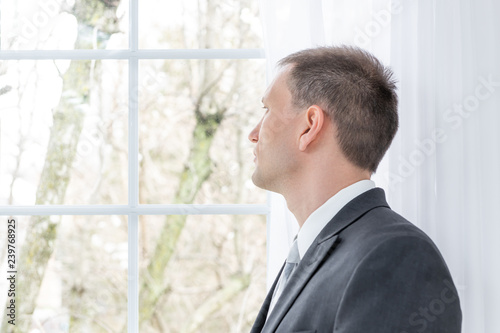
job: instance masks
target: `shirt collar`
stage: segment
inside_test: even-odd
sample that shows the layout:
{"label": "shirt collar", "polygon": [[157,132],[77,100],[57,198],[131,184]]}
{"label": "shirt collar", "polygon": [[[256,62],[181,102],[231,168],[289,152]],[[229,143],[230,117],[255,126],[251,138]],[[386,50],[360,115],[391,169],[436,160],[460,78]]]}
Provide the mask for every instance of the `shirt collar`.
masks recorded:
{"label": "shirt collar", "polygon": [[321,231],[332,218],[350,201],[361,194],[375,187],[375,183],[371,180],[361,180],[339,191],[313,212],[306,220],[299,231],[297,237],[297,242],[300,258],[301,260],[312,243]]}

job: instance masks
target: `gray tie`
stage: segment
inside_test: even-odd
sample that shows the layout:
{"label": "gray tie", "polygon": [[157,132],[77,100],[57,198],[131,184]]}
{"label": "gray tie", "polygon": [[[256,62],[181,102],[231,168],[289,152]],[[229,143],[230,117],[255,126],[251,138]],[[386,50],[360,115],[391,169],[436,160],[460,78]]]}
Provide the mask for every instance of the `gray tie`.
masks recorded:
{"label": "gray tie", "polygon": [[277,301],[281,295],[284,288],[289,279],[290,276],[300,261],[300,257],[298,249],[297,240],[295,239],[289,251],[288,256],[286,260],[285,266],[280,277],[280,279],[275,289],[268,313],[268,318]]}

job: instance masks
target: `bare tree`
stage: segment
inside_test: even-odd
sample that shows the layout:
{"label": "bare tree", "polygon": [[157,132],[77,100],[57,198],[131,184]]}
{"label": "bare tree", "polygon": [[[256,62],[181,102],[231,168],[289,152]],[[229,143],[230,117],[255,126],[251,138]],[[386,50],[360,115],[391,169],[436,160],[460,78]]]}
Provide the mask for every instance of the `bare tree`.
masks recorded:
{"label": "bare tree", "polygon": [[[172,329],[169,324],[161,320],[171,292],[177,287],[170,284],[166,272],[173,259],[181,253],[179,243],[187,222],[187,216],[167,216],[149,252],[149,259],[141,272],[140,297],[140,317],[141,329],[148,325],[161,332],[173,331],[196,332],[203,328],[204,322],[213,315],[223,321],[223,310],[229,309],[238,322],[230,323],[223,327],[234,327],[234,332],[248,321],[242,309],[231,309],[230,302],[238,297],[247,299],[246,292],[252,281],[253,266],[243,261],[245,251],[254,253],[243,247],[245,231],[238,216],[232,217],[231,230],[224,230],[210,237],[217,255],[222,256],[228,243],[234,248],[236,265],[215,261],[211,263],[217,283],[205,291],[189,291],[201,295],[184,322]],[[241,118],[230,113],[235,98],[241,90],[251,70],[238,61],[199,60],[195,61],[185,61],[186,72],[180,80],[178,91],[188,90],[188,98],[192,103],[189,112],[191,116],[190,141],[186,146],[186,155],[171,203],[186,204],[193,203],[214,174],[214,161],[211,151],[224,123],[237,127]],[[53,125],[51,129],[45,163],[38,186],[36,204],[64,204],[70,178],[75,176],[73,165],[85,118],[85,111],[93,94],[89,82],[99,77],[102,64],[98,61],[73,61],[63,76],[63,92],[59,104],[53,111]],[[61,231],[61,219],[57,216],[32,216],[20,258],[19,267],[24,267],[19,277],[18,322],[15,332],[27,332],[30,325],[42,281],[50,259],[54,254],[55,247],[82,248],[79,258],[84,262],[98,261],[98,257],[84,247],[93,231],[90,224],[75,225],[73,232],[80,240],[72,244],[64,243],[58,235]],[[101,47],[118,29],[118,19],[115,12],[119,1],[101,0],[77,0],[70,11],[78,19],[79,31],[76,48]],[[126,324],[114,326],[102,321],[84,301],[100,291],[89,291],[93,286],[85,280],[85,268],[67,274],[79,274],[79,279],[63,278],[68,293],[62,302],[69,311],[69,331],[76,332],[92,327],[92,331],[117,332],[126,329]],[[212,25],[213,19],[227,25],[239,39],[234,42],[236,47],[241,46],[245,39],[252,38],[248,25],[239,20],[242,8],[248,6],[247,1],[240,1],[232,17],[220,13],[219,4],[212,1],[199,1],[201,10],[197,13],[200,24],[198,39],[199,46],[208,48],[220,45],[219,32]],[[143,182],[152,164],[150,148],[140,143],[141,162],[140,175],[140,201],[147,197],[148,185]],[[214,180],[229,183],[235,188],[236,203],[243,201],[241,190],[245,181],[240,173],[236,179]],[[123,287],[108,273],[106,283],[110,290],[116,291],[113,301],[124,303],[123,298],[118,295]],[[238,152],[237,161],[240,168],[242,164],[241,140],[245,135],[239,128],[235,145]],[[143,243],[147,240],[148,223],[142,223]],[[98,182],[92,192],[97,194],[102,182]],[[203,249],[195,260],[203,262]],[[104,273],[106,263],[95,269]],[[110,169],[116,169],[119,162],[114,161]],[[217,267],[225,267],[224,273],[219,273]],[[146,120],[144,125],[151,125],[153,120]],[[2,330],[7,332],[4,319]],[[69,253],[66,260],[72,260]],[[143,113],[144,104],[140,104]]]}

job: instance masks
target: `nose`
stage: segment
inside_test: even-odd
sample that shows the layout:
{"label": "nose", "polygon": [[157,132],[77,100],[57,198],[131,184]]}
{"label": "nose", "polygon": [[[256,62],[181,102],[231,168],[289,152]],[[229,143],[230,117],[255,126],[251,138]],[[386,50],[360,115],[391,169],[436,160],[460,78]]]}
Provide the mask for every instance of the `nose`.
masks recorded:
{"label": "nose", "polygon": [[253,143],[257,143],[259,139],[259,134],[262,121],[262,119],[252,130],[249,134],[248,137],[249,140]]}

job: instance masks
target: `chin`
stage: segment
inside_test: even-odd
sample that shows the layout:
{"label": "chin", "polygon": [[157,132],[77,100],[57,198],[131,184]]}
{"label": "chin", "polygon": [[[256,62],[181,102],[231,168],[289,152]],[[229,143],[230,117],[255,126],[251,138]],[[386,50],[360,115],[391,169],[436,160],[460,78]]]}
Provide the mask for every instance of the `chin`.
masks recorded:
{"label": "chin", "polygon": [[257,170],[255,170],[251,178],[254,185],[258,187],[261,187],[260,180],[259,182],[259,177],[257,175]]}
{"label": "chin", "polygon": [[259,175],[256,170],[252,176],[252,180],[255,186],[256,186],[264,190],[266,190],[274,192],[279,193],[276,187],[274,182],[268,179],[267,182],[263,177],[259,177]]}
{"label": "chin", "polygon": [[252,177],[252,181],[254,184],[256,186],[262,189],[267,190],[268,190],[267,185],[266,187],[266,182],[262,180],[261,176],[260,178],[259,175],[258,170],[256,169],[253,174]]}

